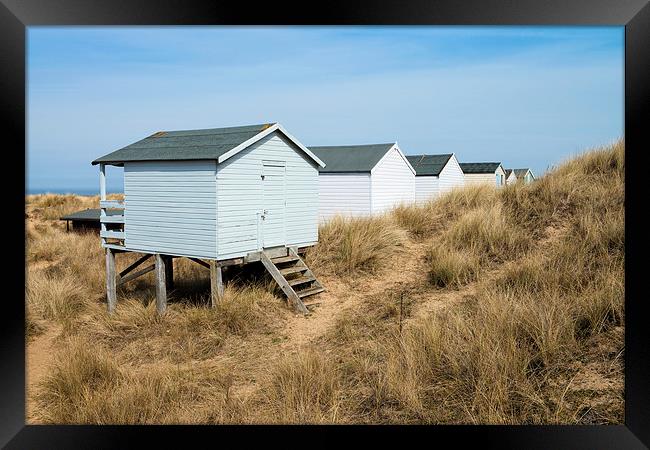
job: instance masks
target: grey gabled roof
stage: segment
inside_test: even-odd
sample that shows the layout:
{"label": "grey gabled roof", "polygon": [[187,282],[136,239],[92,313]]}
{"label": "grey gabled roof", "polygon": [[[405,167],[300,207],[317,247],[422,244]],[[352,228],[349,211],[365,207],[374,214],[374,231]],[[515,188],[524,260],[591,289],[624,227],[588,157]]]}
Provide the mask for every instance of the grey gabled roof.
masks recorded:
{"label": "grey gabled roof", "polygon": [[[80,211],[74,212],[64,216],[60,217],[60,220],[69,220],[86,221],[90,221],[99,222],[100,218],[100,209],[86,209]],[[117,215],[123,215],[123,209],[107,209],[106,212],[108,216]]]}
{"label": "grey gabled roof", "polygon": [[[513,173],[514,169],[504,169],[504,170],[506,174],[506,178],[507,178]],[[516,172],[515,175],[516,176],[517,176]]]}
{"label": "grey gabled roof", "polygon": [[370,172],[373,168],[382,158],[396,143],[384,143],[382,144],[354,145],[340,146],[310,146],[309,149],[320,159],[327,165],[323,168],[318,168],[321,173],[367,172]]}
{"label": "grey gabled roof", "polygon": [[[518,169],[511,169],[514,170],[515,174],[518,178],[520,177],[524,177],[526,174],[530,169],[526,168],[522,168]],[[534,178],[534,176],[531,170],[531,174]]]}
{"label": "grey gabled roof", "polygon": [[221,128],[175,131],[159,131],[141,140],[103,156],[93,161],[93,165],[100,163],[121,163],[127,161],[215,159],[261,132],[274,124],[261,124],[255,125]]}
{"label": "grey gabled roof", "polygon": [[437,155],[413,155],[407,156],[407,159],[416,172],[416,176],[438,176],[447,163],[454,154],[439,154]]}
{"label": "grey gabled roof", "polygon": [[268,123],[264,124],[221,128],[175,131],[163,131],[157,132],[148,137],[94,160],[92,164],[102,163],[120,165],[128,161],[190,160],[217,160],[221,162],[247,147],[246,142],[252,143],[271,132],[279,131],[318,164],[322,166],[322,162],[292,136],[278,123]]}
{"label": "grey gabled roof", "polygon": [[502,163],[496,162],[481,162],[479,163],[460,163],[461,168],[465,174],[470,174],[491,173],[495,172]]}

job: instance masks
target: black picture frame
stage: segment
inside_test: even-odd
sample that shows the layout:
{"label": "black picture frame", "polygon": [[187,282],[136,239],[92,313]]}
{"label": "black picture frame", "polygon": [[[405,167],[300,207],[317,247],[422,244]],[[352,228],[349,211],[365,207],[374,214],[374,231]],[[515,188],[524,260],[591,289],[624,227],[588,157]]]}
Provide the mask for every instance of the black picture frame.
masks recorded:
{"label": "black picture frame", "polygon": [[13,242],[12,255],[5,256],[5,279],[13,290],[4,290],[2,313],[6,325],[1,329],[0,351],[3,371],[0,400],[0,444],[9,448],[127,448],[135,446],[136,439],[145,438],[150,446],[159,441],[167,446],[184,445],[206,437],[212,445],[218,445],[226,435],[239,445],[252,438],[251,427],[217,426],[124,427],[108,426],[45,426],[25,425],[25,310],[19,299],[24,290],[25,274],[10,268],[26,251],[17,236],[24,232],[25,192],[20,185],[26,178],[17,169],[27,161],[20,148],[26,149],[26,27],[44,25],[217,25],[223,24],[332,25],[363,24],[392,25],[625,25],[626,237],[625,424],[618,426],[518,426],[354,427],[252,427],[272,438],[282,430],[303,435],[292,445],[311,445],[314,431],[326,431],[336,438],[353,431],[397,443],[402,443],[405,435],[418,434],[429,444],[452,442],[454,446],[471,443],[500,448],[645,448],[650,445],[648,381],[650,377],[650,343],[643,294],[644,250],[646,246],[641,202],[645,146],[644,119],[650,104],[650,25],[650,7],[647,0],[520,0],[516,2],[491,0],[466,2],[418,0],[378,3],[338,2],[316,3],[302,7],[269,3],[255,6],[249,2],[202,2],[166,0],[121,0],[117,1],[81,0],[0,0],[0,106],[3,134],[3,162],[12,166],[11,183],[5,183],[7,220],[4,227],[7,240]]}

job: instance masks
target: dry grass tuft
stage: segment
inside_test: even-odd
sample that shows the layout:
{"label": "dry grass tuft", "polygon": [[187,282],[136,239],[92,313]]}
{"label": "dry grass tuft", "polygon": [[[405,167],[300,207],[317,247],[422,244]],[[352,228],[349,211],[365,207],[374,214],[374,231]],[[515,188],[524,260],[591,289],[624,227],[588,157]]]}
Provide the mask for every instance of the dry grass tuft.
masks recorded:
{"label": "dry grass tuft", "polygon": [[446,247],[442,245],[434,245],[429,248],[425,256],[428,265],[430,282],[435,286],[443,288],[446,287],[459,287],[478,279],[480,268],[480,259],[472,253],[467,251],[452,249]]}
{"label": "dry grass tuft", "polygon": [[60,322],[71,318],[77,315],[84,310],[88,302],[88,293],[76,280],[69,277],[56,277],[48,275],[40,271],[31,271],[28,275],[28,281],[26,289],[26,299],[29,312],[37,318],[45,320],[51,320]]}
{"label": "dry grass tuft", "polygon": [[546,226],[560,224],[565,220],[577,217],[584,208],[592,208],[596,210],[619,209],[624,199],[624,141],[619,141],[609,146],[592,150],[565,162],[530,185],[517,184],[509,186],[501,191],[501,197],[506,208],[517,222],[525,226],[529,232],[536,236],[541,236]]}
{"label": "dry grass tuft", "polygon": [[268,332],[281,323],[279,315],[284,311],[279,300],[259,285],[254,285],[241,288],[227,285],[224,294],[224,300],[216,307],[211,309],[207,294],[200,303],[170,303],[164,317],[157,314],[153,297],[146,302],[133,298],[120,299],[119,305],[114,314],[110,315],[102,309],[96,308],[86,324],[91,338],[100,342],[113,350],[124,349],[124,358],[133,362],[168,361],[177,363],[188,359],[195,360],[203,360],[214,357],[218,354],[229,335],[245,336],[251,333]]}
{"label": "dry grass tuft", "polygon": [[445,220],[445,213],[438,205],[438,201],[432,200],[418,204],[410,204],[412,205],[401,204],[392,210],[392,214],[396,222],[400,227],[406,229],[414,238],[422,238],[430,236],[441,229]]}
{"label": "dry grass tuft", "polygon": [[97,392],[102,391],[109,391],[119,382],[122,375],[114,360],[100,350],[89,347],[88,343],[75,339],[68,344],[66,351],[59,354],[54,366],[43,382],[36,400],[41,404],[44,415],[44,421],[52,423],[87,423],[88,415],[95,414],[87,408]]}
{"label": "dry grass tuft", "polygon": [[426,238],[444,229],[449,222],[461,215],[478,208],[484,208],[496,205],[498,201],[498,193],[493,187],[482,185],[474,185],[462,188],[454,189],[444,194],[439,198],[420,203],[408,205],[403,204],[393,209],[392,213],[398,225],[406,230],[417,238]]}
{"label": "dry grass tuft", "polygon": [[36,399],[44,415],[42,419],[47,423],[90,424],[133,424],[182,423],[184,410],[205,394],[193,379],[191,372],[186,372],[179,369],[164,370],[156,369],[140,374],[129,373],[119,368],[115,361],[109,354],[86,341],[76,338],[69,341],[65,352],[57,359],[53,368],[42,383]]}
{"label": "dry grass tuft", "polygon": [[454,222],[450,226],[443,236],[443,240],[450,247],[463,250],[468,250],[485,260],[496,261],[502,261],[513,258],[528,250],[531,244],[531,240],[524,230],[514,225],[508,220],[506,212],[500,204],[474,209],[462,215]]}
{"label": "dry grass tuft", "polygon": [[225,287],[223,300],[217,306],[215,310],[215,314],[220,327],[232,333],[244,335],[260,327],[270,326],[265,320],[264,307],[266,307],[268,312],[274,311],[278,313],[281,306],[279,299],[271,294],[269,292],[263,284],[259,283],[243,287],[236,287],[230,284]]}
{"label": "dry grass tuft", "polygon": [[339,378],[334,365],[319,353],[308,351],[306,352],[288,356],[279,361],[271,370],[264,388],[265,398],[265,404],[272,409],[271,417],[273,422],[286,423],[334,423],[339,421],[340,396]]}
{"label": "dry grass tuft", "polygon": [[[39,194],[35,195],[30,195],[26,196],[26,202],[32,209],[36,213],[46,220],[52,220],[56,221],[63,216],[81,209],[95,208],[99,208],[99,196],[83,196],[72,194]],[[111,200],[123,199],[123,194],[108,194],[107,198]]]}
{"label": "dry grass tuft", "polygon": [[307,254],[308,262],[315,272],[320,273],[326,272],[341,275],[346,275],[362,272],[372,273],[384,267],[389,263],[391,256],[403,246],[406,238],[405,233],[394,224],[388,216],[374,217],[348,218],[338,216],[319,227],[319,244]]}

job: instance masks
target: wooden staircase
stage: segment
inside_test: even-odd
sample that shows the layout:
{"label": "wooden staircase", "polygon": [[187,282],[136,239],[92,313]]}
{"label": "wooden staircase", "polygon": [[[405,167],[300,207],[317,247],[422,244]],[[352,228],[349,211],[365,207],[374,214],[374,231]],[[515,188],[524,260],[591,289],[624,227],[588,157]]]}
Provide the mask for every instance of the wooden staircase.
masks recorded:
{"label": "wooden staircase", "polygon": [[271,257],[266,252],[261,252],[260,257],[262,263],[280,287],[287,297],[288,301],[297,313],[298,312],[305,314],[310,312],[306,307],[320,302],[316,301],[302,300],[306,298],[324,291],[324,288],[294,249],[289,248],[287,256]]}

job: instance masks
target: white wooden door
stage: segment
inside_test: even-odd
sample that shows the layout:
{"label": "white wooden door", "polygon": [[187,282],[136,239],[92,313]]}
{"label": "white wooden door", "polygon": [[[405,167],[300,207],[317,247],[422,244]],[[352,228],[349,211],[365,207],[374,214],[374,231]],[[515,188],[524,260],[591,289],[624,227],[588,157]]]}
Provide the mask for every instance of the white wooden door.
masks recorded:
{"label": "white wooden door", "polygon": [[262,239],[264,248],[283,246],[286,244],[285,227],[286,203],[286,165],[284,161],[263,161],[262,183],[263,187],[263,210],[261,215],[262,223]]}

